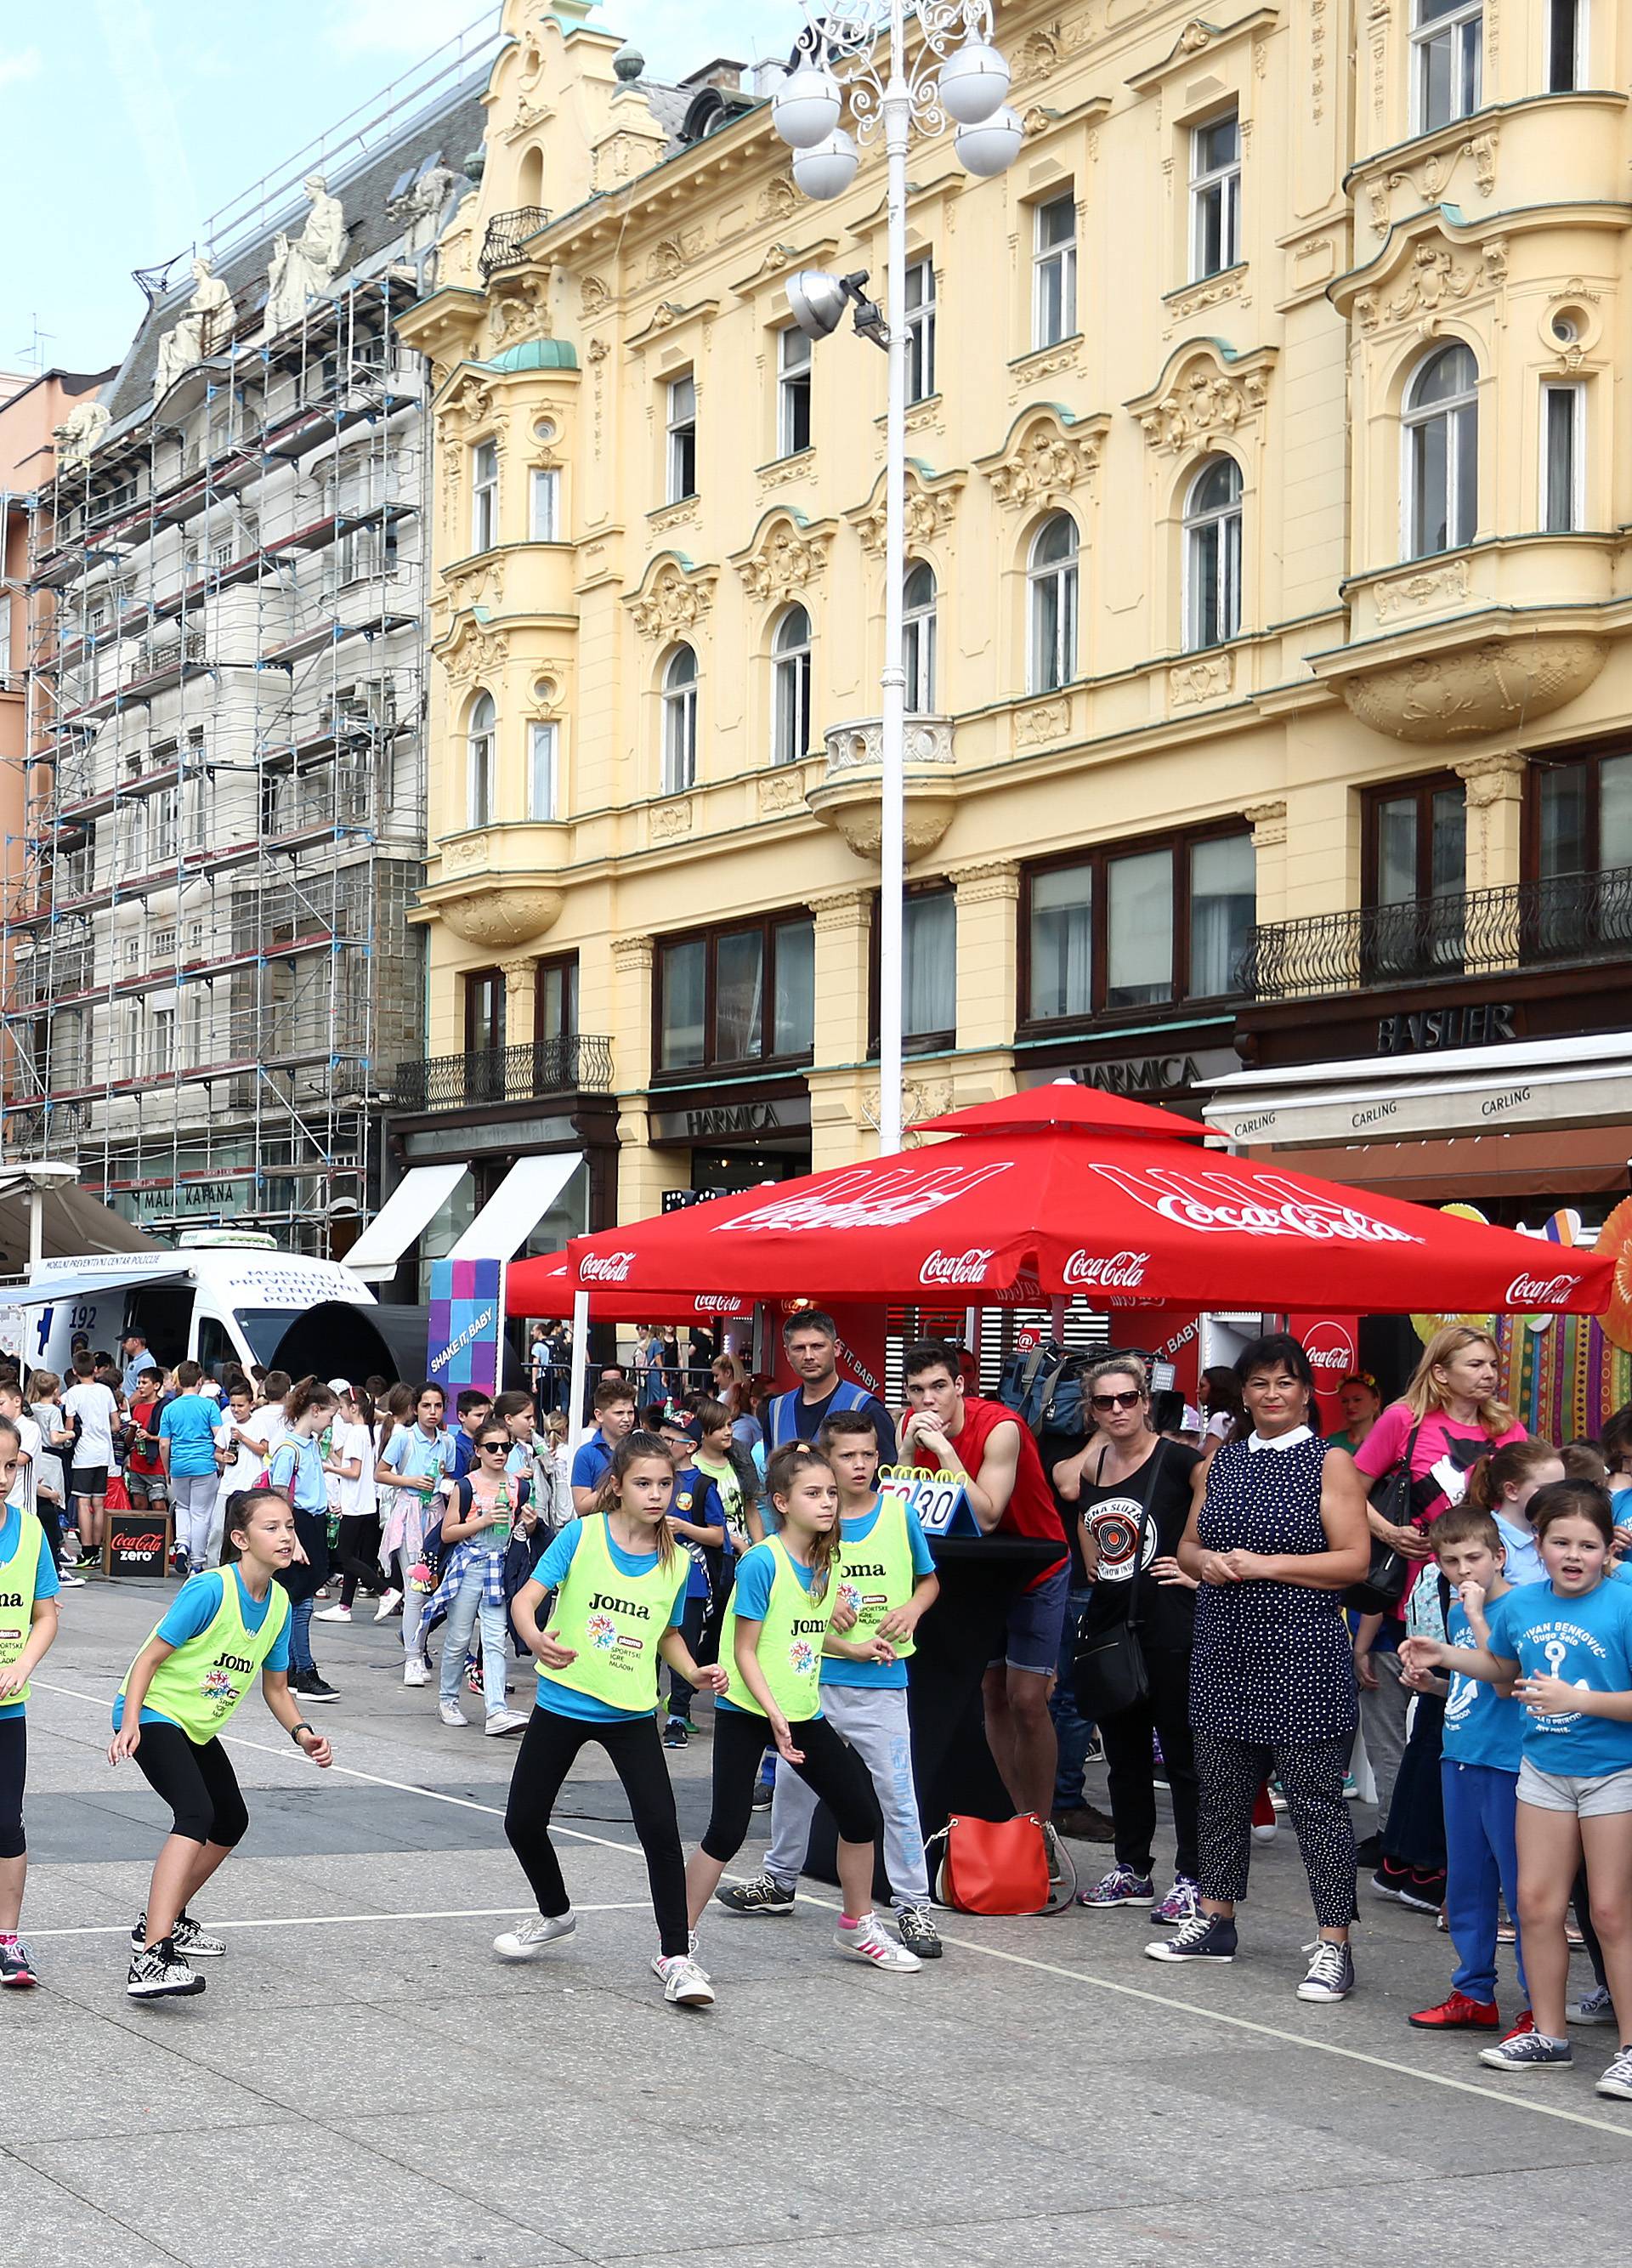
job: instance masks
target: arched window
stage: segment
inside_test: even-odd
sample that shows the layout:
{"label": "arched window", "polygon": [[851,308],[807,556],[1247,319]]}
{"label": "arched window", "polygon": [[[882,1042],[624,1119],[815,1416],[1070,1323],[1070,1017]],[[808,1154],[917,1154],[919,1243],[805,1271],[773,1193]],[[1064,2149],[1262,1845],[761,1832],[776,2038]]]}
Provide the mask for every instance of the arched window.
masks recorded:
{"label": "arched window", "polygon": [[492,824],[495,812],[496,735],[496,712],[493,697],[485,691],[479,693],[471,708],[467,727],[467,824],[474,828]]}
{"label": "arched window", "polygon": [[903,587],[903,659],[906,685],[906,708],[909,713],[932,713],[936,704],[937,634],[937,585],[933,569],[922,561],[908,567]]}
{"label": "arched window", "polygon": [[518,173],[518,202],[522,208],[541,209],[543,201],[544,155],[540,146],[533,145],[524,155]]}
{"label": "arched window", "polygon": [[1033,540],[1028,567],[1029,656],[1028,691],[1034,694],[1055,690],[1071,681],[1077,674],[1078,578],[1078,537],[1075,522],[1062,512],[1046,520]]}
{"label": "arched window", "polygon": [[1478,456],[1477,364],[1471,349],[1459,342],[1438,349],[1420,365],[1407,389],[1405,414],[1406,556],[1419,557],[1467,545],[1474,540],[1477,518]]}
{"label": "arched window", "polygon": [[1202,467],[1191,484],[1184,516],[1185,572],[1184,644],[1187,651],[1209,647],[1238,636],[1240,625],[1241,497],[1243,478],[1234,460],[1220,456]]}
{"label": "arched window", "polygon": [[663,766],[662,792],[672,795],[692,788],[695,779],[698,716],[697,662],[694,649],[683,644],[675,651],[665,668],[663,679]]}
{"label": "arched window", "polygon": [[773,637],[773,762],[780,765],[797,762],[810,751],[812,722],[812,624],[805,608],[796,604],[787,608],[776,624]]}

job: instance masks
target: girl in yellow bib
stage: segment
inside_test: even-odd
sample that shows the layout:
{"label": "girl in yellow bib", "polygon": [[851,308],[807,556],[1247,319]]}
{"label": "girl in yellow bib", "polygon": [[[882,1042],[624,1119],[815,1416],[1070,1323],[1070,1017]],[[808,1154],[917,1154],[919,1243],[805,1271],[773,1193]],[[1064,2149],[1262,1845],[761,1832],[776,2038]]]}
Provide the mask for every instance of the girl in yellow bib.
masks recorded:
{"label": "girl in yellow bib", "polygon": [[132,1931],[128,1995],[143,1999],[192,1995],[205,1989],[187,1957],[221,1956],[226,1947],[193,1920],[187,1907],[246,1832],[249,1817],[220,1736],[259,1673],[267,1705],[307,1756],[322,1768],[332,1763],[331,1745],[305,1722],[288,1684],[290,1599],[273,1579],[290,1565],[297,1542],[293,1510],[280,1491],[245,1491],[228,1503],[222,1567],[191,1576],[132,1664],[114,1705],[110,1764],[133,1756],[151,1786],[173,1808],[175,1821],[155,1863],[147,1905]]}
{"label": "girl in yellow bib", "polygon": [[743,1555],[721,1631],[719,1653],[730,1683],[715,1712],[711,1813],[708,1827],[687,1871],[688,1919],[694,1929],[746,1836],[768,1726],[780,1758],[832,1811],[839,1835],[837,1859],[843,1907],[834,1940],[842,1953],[882,1971],[915,1972],[922,1962],[883,1931],[872,1910],[875,1812],[868,1768],[823,1714],[819,1690],[823,1652],[861,1660],[893,1662],[894,1648],[876,1634],[856,1641],[839,1637],[829,1627],[839,1597],[840,1529],[836,1480],[828,1459],[805,1443],[790,1443],[771,1455],[765,1488],[780,1521],[778,1531]]}
{"label": "girl in yellow bib", "polygon": [[58,1628],[58,1576],[41,1523],[20,1499],[10,1503],[22,1446],[20,1430],[12,1419],[0,1417],[0,1986],[26,1989],[37,1984],[31,1955],[18,1933],[27,1869],[23,1803],[26,1762],[26,1707],[30,1676],[54,1640]]}
{"label": "girl in yellow bib", "polygon": [[[673,1791],[656,1722],[659,1660],[665,1660],[695,1687],[719,1693],[726,1682],[724,1669],[697,1666],[680,1631],[691,1561],[679,1547],[668,1518],[675,1468],[659,1438],[636,1431],[620,1442],[588,1511],[557,1534],[512,1603],[512,1619],[538,1666],[536,1703],[516,1762],[504,1830],[533,1889],[538,1909],[495,1940],[495,1953],[509,1962],[532,1959],[546,1944],[572,1933],[577,1925],[548,1831],[552,1806],[581,1749],[592,1741],[605,1749],[622,1785],[646,1863],[660,1947],[652,1964],[670,2003],[702,2006],[714,1998],[708,1978],[691,1956],[682,1853]],[[552,1592],[555,1597],[548,1628],[540,1628],[539,1611]]]}

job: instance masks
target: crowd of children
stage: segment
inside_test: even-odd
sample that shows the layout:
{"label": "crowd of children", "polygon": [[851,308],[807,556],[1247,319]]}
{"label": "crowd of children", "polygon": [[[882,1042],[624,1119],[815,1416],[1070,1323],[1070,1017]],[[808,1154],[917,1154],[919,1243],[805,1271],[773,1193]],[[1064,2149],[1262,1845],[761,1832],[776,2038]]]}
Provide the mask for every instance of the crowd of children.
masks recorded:
{"label": "crowd of children", "polygon": [[[174,1815],[131,1939],[131,1997],[187,1997],[204,1989],[193,1962],[224,1951],[189,1909],[246,1830],[248,1816],[220,1735],[257,1679],[275,1717],[320,1767],[331,1751],[302,1712],[338,1697],[312,1658],[312,1622],[348,1623],[361,1589],[379,1622],[401,1612],[404,1683],[430,1683],[430,1647],[439,1631],[438,1720],[462,1727],[467,1692],[480,1694],[489,1734],[521,1734],[504,1823],[535,1904],[494,1943],[501,1960],[527,1962],[577,1928],[548,1830],[561,1785],[586,1743],[600,1747],[623,1785],[649,1877],[665,1999],[685,2007],[713,2000],[698,1933],[709,1914],[790,1916],[818,1803],[837,1827],[838,1951],[888,1974],[941,1957],[911,1769],[907,1667],[939,1583],[915,1516],[878,1485],[879,1446],[871,1410],[829,1408],[814,1442],[746,1440],[731,1399],[696,1394],[643,1410],[618,1374],[594,1389],[595,1428],[569,1467],[560,1420],[540,1421],[531,1394],[459,1395],[449,1425],[442,1389],[261,1374],[210,1381],[192,1361],[123,1379],[85,1348],[68,1393],[50,1373],[0,1378],[0,1984],[36,1981],[18,1927],[26,1860],[21,1819],[28,1683],[57,1631],[59,1591],[94,1568],[100,1521],[117,1479],[147,1506],[174,1506],[182,1587],[132,1663],[114,1706],[110,1761],[132,1758]],[[1479,2033],[1483,2063],[1507,2074],[1568,2067],[1570,2024],[1631,2024],[1632,1890],[1632,1429],[1613,1423],[1600,1459],[1494,1433],[1420,1528],[1426,1557],[1408,1594],[1395,1651],[1413,1712],[1377,1854],[1376,1890],[1443,1918],[1455,1955],[1446,1998],[1408,2016],[1419,2030]],[[687,1863],[664,1752],[697,1736],[694,1695],[711,1695],[711,1811]],[[763,1787],[775,1761],[770,1845],[756,1879],[725,1882]],[[1572,1905],[1598,1981],[1569,1999]],[[1622,2038],[1598,2088],[1632,2101],[1632,2042]],[[1505,2025],[1496,2002],[1503,1937],[1511,1938],[1519,2010]],[[881,1835],[894,1932],[873,1911],[875,1835]],[[533,1706],[512,1711],[507,1691],[518,1660],[526,1664]]]}

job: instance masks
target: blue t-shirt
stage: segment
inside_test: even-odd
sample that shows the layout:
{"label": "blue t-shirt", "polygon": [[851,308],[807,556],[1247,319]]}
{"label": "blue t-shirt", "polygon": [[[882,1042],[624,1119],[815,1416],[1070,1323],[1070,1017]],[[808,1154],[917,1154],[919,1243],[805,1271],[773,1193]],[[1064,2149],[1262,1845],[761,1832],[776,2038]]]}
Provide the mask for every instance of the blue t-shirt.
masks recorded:
{"label": "blue t-shirt", "polygon": [[[0,1569],[9,1565],[19,1547],[23,1513],[18,1506],[7,1506],[0,1521]],[[33,1595],[35,1601],[57,1596],[62,1587],[50,1550],[42,1538],[35,1572]],[[26,1705],[19,1701],[0,1705],[0,1722],[25,1716]]]}
{"label": "blue t-shirt", "polygon": [[1496,1513],[1494,1518],[1504,1547],[1503,1572],[1510,1586],[1525,1586],[1547,1580],[1533,1528],[1522,1514],[1515,1521]]}
{"label": "blue t-shirt", "polygon": [[[239,1587],[238,1607],[247,1630],[260,1631],[276,1593],[272,1589],[259,1602],[250,1594],[236,1565],[202,1572],[188,1577],[154,1634],[175,1648],[202,1634],[221,1608],[225,1580],[229,1573]],[[290,1665],[290,1627],[288,1616],[263,1662],[263,1670],[287,1672]],[[172,1723],[175,1721],[143,1705],[140,1723]],[[115,1731],[121,1726],[125,1697],[115,1697],[112,1720]]]}
{"label": "blue t-shirt", "polygon": [[[536,1705],[564,1716],[593,1722],[632,1722],[656,1711],[627,1711],[556,1682],[541,1663],[536,1683]],[[533,1578],[548,1591],[557,1590],[566,1577],[584,1530],[581,1521],[574,1521],[564,1527],[548,1545],[534,1569]],[[651,1574],[658,1565],[658,1553],[630,1553],[619,1545],[608,1531],[605,1541],[617,1572],[632,1580]],[[683,1617],[687,1578],[680,1574],[667,1626],[678,1627]]]}
{"label": "blue t-shirt", "polygon": [[[716,1484],[692,1466],[677,1472],[670,1509],[673,1515],[695,1526],[720,1528],[728,1540],[729,1534]],[[687,1599],[706,1599],[711,1594],[706,1563],[691,1557],[691,1546],[682,1537],[681,1543],[689,1562],[687,1592]]]}
{"label": "blue t-shirt", "polygon": [[301,1512],[327,1515],[328,1506],[327,1477],[318,1441],[314,1438],[289,1435],[274,1449],[268,1466],[269,1484],[289,1491],[293,1507]]}
{"label": "blue t-shirt", "polygon": [[[1452,1671],[1443,1724],[1443,1755],[1452,1764],[1476,1764],[1517,1774],[1520,1762],[1525,1711],[1518,1700],[1503,1697],[1491,1683]],[[1447,1636],[1452,1647],[1473,1648],[1477,1645],[1464,1608],[1453,1594],[1447,1616]]]}
{"label": "blue t-shirt", "polygon": [[[908,1685],[908,1665],[903,1660],[888,1664],[824,1654],[820,1672],[822,1685],[863,1686],[899,1690]],[[934,1570],[934,1563],[916,1513],[908,1506],[906,1515],[915,1582]],[[879,1507],[876,1501],[871,1512],[840,1521],[842,1543],[849,1544],[864,1543],[877,1523]]]}
{"label": "blue t-shirt", "polygon": [[[768,1543],[755,1545],[741,1556],[731,1603],[739,1620],[763,1622],[768,1605],[778,1562],[776,1550]],[[815,1569],[803,1565],[790,1553],[783,1554],[805,1592],[812,1590]],[[728,1699],[718,1697],[716,1707],[739,1713],[751,1713]],[[728,1663],[727,1667],[735,1675],[735,1665]]]}
{"label": "blue t-shirt", "polygon": [[450,1437],[445,1429],[427,1435],[416,1423],[408,1427],[398,1427],[391,1435],[380,1462],[405,1484],[426,1477],[439,1480],[447,1469],[452,1453]]}
{"label": "blue t-shirt", "polygon": [[215,1454],[217,1430],[223,1418],[219,1405],[194,1391],[180,1395],[165,1405],[157,1428],[161,1440],[170,1441],[170,1472],[177,1477],[198,1477],[215,1475],[217,1470]]}
{"label": "blue t-shirt", "polygon": [[[1525,1675],[1555,1675],[1591,1690],[1623,1692],[1632,1688],[1632,1587],[1623,1581],[1605,1580],[1579,1598],[1562,1599],[1550,1583],[1521,1587],[1507,1593],[1488,1611],[1491,1653],[1503,1659],[1518,1660]],[[1540,1771],[1562,1777],[1603,1778],[1632,1767],[1632,1723],[1577,1712],[1540,1718],[1524,1709],[1523,1754]]]}
{"label": "blue t-shirt", "polygon": [[599,1431],[580,1445],[574,1455],[570,1471],[570,1484],[573,1488],[592,1490],[597,1487],[612,1462],[614,1451]]}

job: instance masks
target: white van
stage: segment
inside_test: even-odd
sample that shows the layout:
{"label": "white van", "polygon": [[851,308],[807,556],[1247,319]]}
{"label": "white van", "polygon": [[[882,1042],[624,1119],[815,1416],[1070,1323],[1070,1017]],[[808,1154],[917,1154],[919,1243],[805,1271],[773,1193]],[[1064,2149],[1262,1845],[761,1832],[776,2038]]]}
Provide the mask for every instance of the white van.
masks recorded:
{"label": "white van", "polygon": [[24,1308],[23,1353],[28,1366],[70,1373],[74,1341],[83,1334],[93,1350],[107,1350],[123,1366],[121,1342],[129,1330],[142,1329],[158,1364],[167,1367],[191,1356],[216,1374],[255,1364],[272,1366],[283,1335],[314,1309],[337,1303],[373,1309],[377,1304],[370,1288],[342,1264],[279,1251],[272,1240],[251,1232],[185,1232],[175,1250],[81,1256],[40,1261],[18,1286],[0,1286],[0,1303]]}

